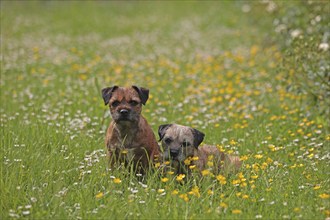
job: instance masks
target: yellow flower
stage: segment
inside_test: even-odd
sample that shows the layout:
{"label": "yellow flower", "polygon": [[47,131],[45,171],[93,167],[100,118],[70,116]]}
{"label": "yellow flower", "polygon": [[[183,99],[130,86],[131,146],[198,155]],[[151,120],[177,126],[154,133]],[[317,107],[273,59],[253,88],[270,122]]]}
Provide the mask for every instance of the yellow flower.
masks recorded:
{"label": "yellow flower", "polygon": [[199,157],[197,156],[195,156],[191,158],[194,162],[195,161],[199,160]]}
{"label": "yellow flower", "polygon": [[251,178],[253,179],[257,179],[258,177],[258,175],[252,175]]}
{"label": "yellow flower", "polygon": [[191,158],[186,158],[184,161],[185,166],[186,165],[190,165],[191,161]]}
{"label": "yellow flower", "polygon": [[268,157],[266,161],[269,165],[270,164],[274,161],[272,159]]}
{"label": "yellow flower", "polygon": [[226,183],[226,179],[223,175],[220,175],[216,176],[216,179],[223,185],[227,184]]}
{"label": "yellow flower", "polygon": [[158,189],[158,193],[162,193],[165,192],[165,189]]}
{"label": "yellow flower", "polygon": [[248,156],[244,155],[245,156],[241,156],[239,160],[242,161],[246,161],[248,158]]}
{"label": "yellow flower", "polygon": [[203,176],[206,176],[211,174],[212,173],[208,170],[204,170],[201,172]]}
{"label": "yellow flower", "polygon": [[177,181],[181,181],[185,178],[185,174],[181,174],[177,176],[176,179]]}
{"label": "yellow flower", "polygon": [[160,167],[160,163],[158,162],[157,163],[156,162],[154,166],[156,167],[154,168],[159,168]]}
{"label": "yellow flower", "polygon": [[118,178],[114,178],[113,182],[116,184],[122,183],[120,182],[122,181]]}
{"label": "yellow flower", "polygon": [[323,199],[327,199],[330,198],[330,195],[325,193],[321,194],[318,196]]}
{"label": "yellow flower", "polygon": [[238,143],[234,140],[231,140],[230,143],[230,145],[236,145]]}
{"label": "yellow flower", "polygon": [[190,201],[189,200],[188,196],[186,195],[188,194],[180,194],[179,197],[181,198],[186,202]]}
{"label": "yellow flower", "polygon": [[122,149],[121,154],[127,154],[128,152],[128,150],[123,150]]}
{"label": "yellow flower", "polygon": [[241,180],[237,179],[235,180],[233,180],[232,183],[234,185],[242,183],[241,182]]}
{"label": "yellow flower", "polygon": [[196,196],[198,199],[200,196],[199,190],[198,186],[194,186],[190,192],[188,194]]}
{"label": "yellow flower", "polygon": [[312,189],[317,190],[321,188],[321,186],[319,185],[317,185]]}
{"label": "yellow flower", "polygon": [[209,189],[208,192],[207,190],[208,195],[213,195],[215,193],[213,191]]}
{"label": "yellow flower", "polygon": [[302,210],[298,207],[296,207],[295,209],[294,207],[294,212],[300,212]]}
{"label": "yellow flower", "polygon": [[220,203],[220,207],[225,208],[229,207],[228,206],[226,203],[222,202]]}
{"label": "yellow flower", "polygon": [[241,214],[243,212],[241,210],[235,209],[231,211],[233,212],[231,213],[236,214]]}
{"label": "yellow flower", "polygon": [[174,190],[170,193],[173,195],[176,195],[180,192],[178,190]]}
{"label": "yellow flower", "polygon": [[161,181],[165,183],[165,181],[166,183],[169,179],[165,177],[166,178],[162,178]]}
{"label": "yellow flower", "polygon": [[103,192],[99,192],[96,196],[96,199],[99,199],[103,197],[104,196]]}
{"label": "yellow flower", "polygon": [[189,168],[191,169],[195,169],[196,167],[196,165],[190,165]]}
{"label": "yellow flower", "polygon": [[208,161],[207,164],[208,167],[213,167],[213,162],[212,161]]}
{"label": "yellow flower", "polygon": [[249,197],[249,196],[245,194],[245,195],[242,196],[243,199],[248,199]]}
{"label": "yellow flower", "polygon": [[264,156],[262,155],[258,154],[254,156],[256,159],[260,159]]}
{"label": "yellow flower", "polygon": [[173,171],[169,171],[167,172],[169,175],[173,175],[175,173]]}

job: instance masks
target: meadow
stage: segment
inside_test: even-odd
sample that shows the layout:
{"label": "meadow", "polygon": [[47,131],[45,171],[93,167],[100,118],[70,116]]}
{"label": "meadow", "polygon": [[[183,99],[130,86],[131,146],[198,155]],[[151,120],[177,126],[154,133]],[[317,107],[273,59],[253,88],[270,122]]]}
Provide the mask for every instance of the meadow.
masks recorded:
{"label": "meadow", "polygon": [[[330,176],[329,73],[329,26],[330,5],[327,1],[310,2],[251,1],[171,2],[39,1],[1,1],[1,78],[0,82],[1,100],[1,183],[0,188],[1,204],[0,219],[26,218],[31,219],[330,219]],[[215,145],[223,152],[239,156],[244,165],[238,173],[212,173],[212,162],[201,174],[192,178],[154,171],[141,180],[123,168],[108,170],[104,141],[106,128],[111,120],[108,107],[104,105],[101,95],[101,88],[114,85],[126,86],[139,85],[150,89],[150,98],[142,111],[156,135],[159,124],[176,123],[191,126],[205,133],[204,143]]]}

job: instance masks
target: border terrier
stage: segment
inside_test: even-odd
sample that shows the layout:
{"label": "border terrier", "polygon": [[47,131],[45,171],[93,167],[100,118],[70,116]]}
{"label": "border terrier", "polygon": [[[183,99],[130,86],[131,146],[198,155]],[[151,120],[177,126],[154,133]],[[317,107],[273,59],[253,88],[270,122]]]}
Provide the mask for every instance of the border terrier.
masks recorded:
{"label": "border terrier", "polygon": [[219,151],[219,150],[216,146],[204,145],[200,147],[199,146],[203,140],[205,135],[198,130],[190,127],[176,124],[167,124],[163,125],[160,125],[158,131],[163,150],[163,161],[170,161],[170,165],[169,169],[171,169],[177,174],[190,174],[192,169],[197,168],[200,172],[208,167],[211,167],[215,173],[236,171],[240,168],[242,163],[237,156],[231,156]]}
{"label": "border terrier", "polygon": [[149,97],[149,90],[145,88],[135,86],[127,87],[128,88],[122,87],[115,86],[102,89],[102,95],[105,105],[109,105],[112,120],[107,130],[105,141],[108,152],[109,162],[110,167],[113,167],[116,163],[119,167],[122,163],[126,166],[132,163],[134,171],[141,174],[145,174],[146,170],[156,157],[157,158],[160,152],[156,138],[150,126],[141,114],[142,109],[142,105],[145,105]]}

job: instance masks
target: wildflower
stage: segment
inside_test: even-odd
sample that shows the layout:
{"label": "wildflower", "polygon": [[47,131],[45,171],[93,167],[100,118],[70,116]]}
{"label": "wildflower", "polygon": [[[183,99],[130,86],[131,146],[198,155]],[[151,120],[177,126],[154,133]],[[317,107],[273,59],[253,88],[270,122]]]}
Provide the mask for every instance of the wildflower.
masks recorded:
{"label": "wildflower", "polygon": [[181,174],[177,176],[176,179],[177,181],[181,181],[185,178],[185,174]]}
{"label": "wildflower", "polygon": [[207,192],[208,195],[213,195],[215,193],[213,191],[209,189]]}
{"label": "wildflower", "polygon": [[96,196],[96,199],[99,199],[103,197],[104,196],[103,192],[99,192]]}
{"label": "wildflower", "polygon": [[216,176],[216,179],[223,185],[227,184],[226,183],[226,179],[223,175],[220,175]]}
{"label": "wildflower", "polygon": [[233,212],[231,213],[236,214],[241,214],[243,212],[241,210],[235,209],[231,211]]}
{"label": "wildflower", "polygon": [[232,184],[235,185],[240,184],[242,182],[238,179],[236,179],[232,181]]}
{"label": "wildflower", "polygon": [[188,194],[180,194],[179,197],[181,198],[186,202],[190,201],[189,200],[188,196],[186,195]]}
{"label": "wildflower", "polygon": [[318,196],[322,199],[326,199],[330,198],[330,195],[325,193],[321,194]]}
{"label": "wildflower", "polygon": [[258,154],[254,156],[256,159],[260,159],[264,156],[262,155]]}
{"label": "wildflower", "polygon": [[312,189],[317,190],[321,188],[321,186],[319,185],[317,185]]}
{"label": "wildflower", "polygon": [[114,178],[113,182],[116,184],[122,183],[120,182],[122,181],[118,178]]}
{"label": "wildflower", "polygon": [[201,172],[203,176],[206,176],[211,174],[210,170],[204,170]]}
{"label": "wildflower", "polygon": [[166,178],[162,178],[161,181],[165,183],[165,181],[166,183],[169,179],[165,177]]}
{"label": "wildflower", "polygon": [[220,207],[225,208],[229,207],[228,206],[226,203],[222,202],[220,203]]}
{"label": "wildflower", "polygon": [[162,193],[165,192],[165,189],[158,189],[158,193]]}
{"label": "wildflower", "polygon": [[245,195],[242,196],[242,199],[248,199],[249,197],[249,196],[245,194]]}
{"label": "wildflower", "polygon": [[123,150],[122,149],[121,154],[127,154],[128,152],[128,150]]}
{"label": "wildflower", "polygon": [[329,44],[327,43],[322,43],[319,45],[319,49],[325,51],[327,51],[329,48]]}
{"label": "wildflower", "polygon": [[190,164],[189,169],[195,169],[196,167],[196,165],[191,165]]}
{"label": "wildflower", "polygon": [[178,190],[174,190],[170,193],[173,195],[176,195],[180,192]]}
{"label": "wildflower", "polygon": [[188,194],[196,196],[198,199],[200,196],[200,194],[198,186],[194,186],[190,192]]}
{"label": "wildflower", "polygon": [[274,161],[272,159],[268,157],[266,161],[269,165],[270,164]]}
{"label": "wildflower", "polygon": [[172,175],[175,173],[172,171],[168,171],[167,174]]}
{"label": "wildflower", "polygon": [[231,140],[230,143],[230,145],[236,145],[238,143],[234,140]]}
{"label": "wildflower", "polygon": [[185,166],[186,165],[190,165],[191,161],[191,158],[186,158],[184,161]]}
{"label": "wildflower", "polygon": [[159,168],[160,167],[160,163],[158,162],[157,163],[156,162],[154,166],[156,167],[154,168]]}
{"label": "wildflower", "polygon": [[253,179],[257,179],[258,177],[258,175],[252,175],[251,178]]}
{"label": "wildflower", "polygon": [[296,209],[295,207],[293,211],[296,212],[300,212],[302,210],[298,207],[296,207]]}
{"label": "wildflower", "polygon": [[195,161],[199,160],[199,157],[197,156],[195,156],[191,158],[194,162]]}
{"label": "wildflower", "polygon": [[241,156],[239,160],[242,161],[246,161],[248,158],[248,156],[244,155],[245,156]]}
{"label": "wildflower", "polygon": [[208,161],[207,164],[208,167],[213,167],[213,162],[212,161]]}

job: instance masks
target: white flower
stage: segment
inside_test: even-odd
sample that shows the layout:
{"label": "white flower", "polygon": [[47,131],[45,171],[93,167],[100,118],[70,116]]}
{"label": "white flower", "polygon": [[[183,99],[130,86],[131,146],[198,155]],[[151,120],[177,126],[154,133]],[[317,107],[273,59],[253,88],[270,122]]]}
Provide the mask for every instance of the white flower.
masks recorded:
{"label": "white flower", "polygon": [[297,29],[292,31],[291,30],[291,34],[290,32],[292,38],[294,38],[298,37],[301,33],[301,31]]}
{"label": "white flower", "polygon": [[327,51],[329,48],[329,44],[327,43],[322,43],[319,45],[319,49],[325,51]]}

